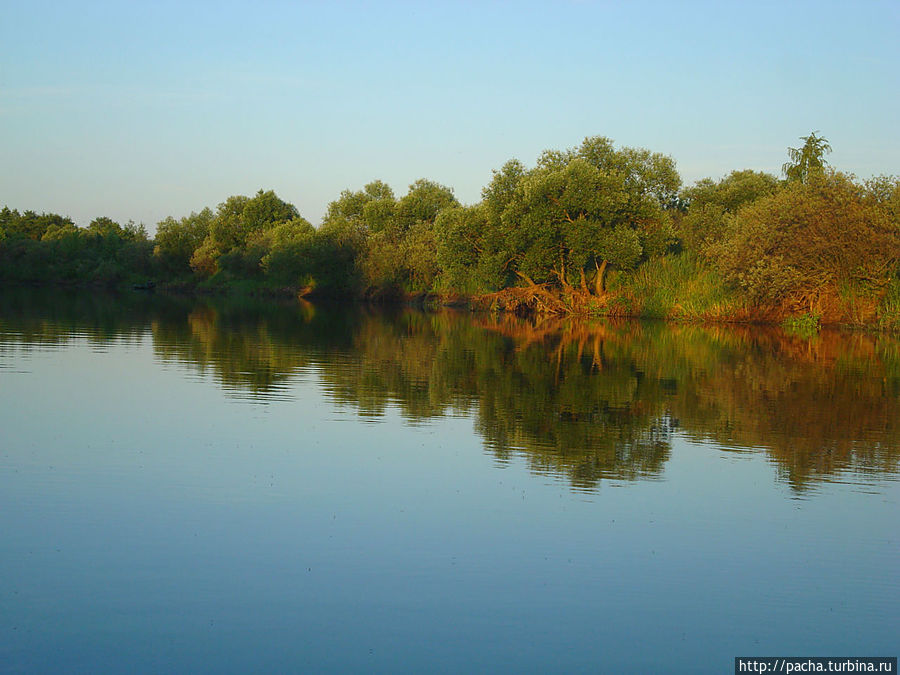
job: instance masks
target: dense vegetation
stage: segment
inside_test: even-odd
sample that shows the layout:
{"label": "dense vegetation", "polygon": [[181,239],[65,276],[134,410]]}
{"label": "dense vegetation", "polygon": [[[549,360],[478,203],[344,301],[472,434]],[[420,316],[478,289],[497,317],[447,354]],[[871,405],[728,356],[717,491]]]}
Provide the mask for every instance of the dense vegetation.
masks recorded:
{"label": "dense vegetation", "polygon": [[445,297],[468,296],[484,307],[510,310],[732,320],[787,318],[813,330],[820,321],[874,324],[900,329],[900,180],[884,176],[864,182],[830,168],[824,158],[831,146],[814,132],[797,148],[790,148],[782,179],[758,171],[735,171],[721,180],[704,179],[684,189],[672,158],[642,149],[616,148],[608,138],[594,137],[567,151],[545,151],[531,169],[514,159],[495,171],[478,204],[461,205],[450,188],[425,179],[414,182],[402,198],[381,181],[340,193],[317,228],[271,191],[228,198],[215,209],[161,221],[151,241],[142,227],[99,218],[83,229],[60,215],[0,211],[0,281],[118,284],[157,281],[163,286],[214,289],[228,288],[376,297],[435,294]]}

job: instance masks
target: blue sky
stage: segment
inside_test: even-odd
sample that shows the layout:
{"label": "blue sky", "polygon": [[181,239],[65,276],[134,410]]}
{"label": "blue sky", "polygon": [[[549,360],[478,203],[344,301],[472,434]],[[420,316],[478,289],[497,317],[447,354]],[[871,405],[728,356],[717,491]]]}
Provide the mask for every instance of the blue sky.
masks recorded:
{"label": "blue sky", "polygon": [[52,2],[0,0],[0,205],[69,214],[80,226],[101,215],[148,224],[217,204],[230,195],[273,189],[315,224],[338,193],[380,177],[401,196],[410,182],[423,176],[453,187],[463,203],[476,202],[492,171],[514,156],[531,165],[543,149],[572,147],[591,134],[609,136],[619,145],[644,147],[673,156],[686,183],[746,167],[778,173],[788,148],[814,129],[832,143],[831,164],[861,177],[900,171],[900,1],[845,2],[507,2],[402,3],[380,2]]}

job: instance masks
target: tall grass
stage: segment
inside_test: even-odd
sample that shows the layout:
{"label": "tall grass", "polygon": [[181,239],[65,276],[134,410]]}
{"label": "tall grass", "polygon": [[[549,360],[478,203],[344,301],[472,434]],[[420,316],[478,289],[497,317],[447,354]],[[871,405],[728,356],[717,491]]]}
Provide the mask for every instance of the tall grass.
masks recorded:
{"label": "tall grass", "polygon": [[692,320],[736,320],[747,319],[749,312],[745,300],[740,297],[736,291],[728,287],[721,275],[691,252],[683,252],[677,255],[661,257],[650,260],[631,273],[621,273],[611,277],[608,289],[614,296],[629,298],[635,314],[641,317]]}
{"label": "tall grass", "polygon": [[900,279],[895,278],[891,282],[878,307],[878,322],[880,327],[885,330],[900,331]]}

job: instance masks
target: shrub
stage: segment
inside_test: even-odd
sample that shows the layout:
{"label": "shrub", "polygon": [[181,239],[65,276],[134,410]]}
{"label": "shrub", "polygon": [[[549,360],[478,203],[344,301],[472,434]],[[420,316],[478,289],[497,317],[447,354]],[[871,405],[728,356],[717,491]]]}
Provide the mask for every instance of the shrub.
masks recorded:
{"label": "shrub", "polygon": [[841,283],[852,283],[855,287],[884,288],[895,274],[900,255],[900,229],[890,210],[890,202],[878,198],[867,187],[840,173],[830,172],[814,178],[807,183],[792,182],[776,193],[740,208],[735,216],[729,218],[723,240],[707,247],[707,254],[717,265],[729,281],[744,290],[754,302],[793,305],[814,311],[818,299],[825,290],[836,296]]}

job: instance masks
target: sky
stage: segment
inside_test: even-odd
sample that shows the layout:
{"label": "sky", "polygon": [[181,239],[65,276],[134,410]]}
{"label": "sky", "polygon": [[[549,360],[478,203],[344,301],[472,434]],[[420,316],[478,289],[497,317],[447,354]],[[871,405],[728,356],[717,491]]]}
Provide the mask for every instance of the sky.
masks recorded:
{"label": "sky", "polygon": [[531,167],[542,150],[575,147],[587,136],[606,135],[619,146],[642,147],[674,157],[685,184],[747,168],[779,173],[789,148],[816,130],[833,146],[830,164],[861,178],[900,172],[900,4],[897,0],[653,2],[228,2],[119,2],[0,1],[0,206],[68,215],[83,227],[98,215],[145,224],[152,233],[158,220],[216,206],[229,196],[271,189],[316,224],[339,192],[384,179],[400,197],[417,178],[428,178],[453,188],[462,203],[476,203],[493,170],[515,157]]}

